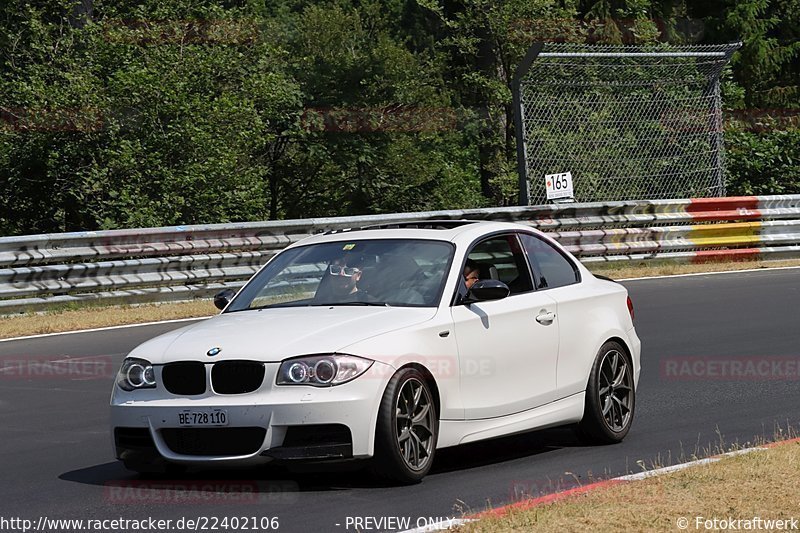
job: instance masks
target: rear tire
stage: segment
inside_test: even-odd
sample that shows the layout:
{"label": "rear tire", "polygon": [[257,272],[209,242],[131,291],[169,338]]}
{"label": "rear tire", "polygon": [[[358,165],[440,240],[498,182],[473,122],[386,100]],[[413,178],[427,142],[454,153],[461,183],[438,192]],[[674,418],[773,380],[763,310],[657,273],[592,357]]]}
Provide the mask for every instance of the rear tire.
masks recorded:
{"label": "rear tire", "polygon": [[610,444],[622,441],[630,430],[635,408],[635,393],[632,361],[624,347],[617,341],[608,341],[600,349],[593,364],[587,385],[584,414],[578,426],[578,434],[585,441],[598,444]]}
{"label": "rear tire", "polygon": [[432,467],[438,433],[438,415],[433,395],[423,374],[414,368],[403,368],[390,379],[380,405],[376,429],[374,457],[372,461],[372,472],[378,477],[387,481],[402,484],[411,484],[420,482]]}

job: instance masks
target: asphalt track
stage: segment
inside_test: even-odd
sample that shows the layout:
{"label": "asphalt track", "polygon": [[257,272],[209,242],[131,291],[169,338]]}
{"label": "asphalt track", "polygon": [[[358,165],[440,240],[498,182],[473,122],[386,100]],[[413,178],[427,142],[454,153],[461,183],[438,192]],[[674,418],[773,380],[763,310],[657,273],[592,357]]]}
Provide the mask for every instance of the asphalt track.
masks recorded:
{"label": "asphalt track", "polygon": [[[155,480],[137,478],[113,459],[108,428],[108,401],[112,383],[109,371],[62,376],[28,370],[21,376],[18,362],[82,361],[108,363],[115,369],[129,349],[148,338],[182,324],[169,324],[38,338],[0,343],[0,420],[0,518],[99,519],[159,519],[245,517],[279,517],[279,531],[356,531],[352,517],[405,517],[413,528],[431,518],[457,517],[514,501],[522,496],[543,494],[604,478],[640,471],[642,466],[667,465],[714,453],[721,447],[768,439],[789,426],[800,427],[800,377],[800,269],[626,281],[636,308],[636,325],[643,344],[643,367],[633,428],[623,444],[591,448],[579,444],[568,430],[553,429],[440,451],[432,473],[417,487],[384,487],[357,471],[331,468],[327,471],[289,471],[279,468],[202,472]],[[129,481],[140,484],[138,490],[116,491],[113,485]],[[737,376],[719,376],[736,363]]]}

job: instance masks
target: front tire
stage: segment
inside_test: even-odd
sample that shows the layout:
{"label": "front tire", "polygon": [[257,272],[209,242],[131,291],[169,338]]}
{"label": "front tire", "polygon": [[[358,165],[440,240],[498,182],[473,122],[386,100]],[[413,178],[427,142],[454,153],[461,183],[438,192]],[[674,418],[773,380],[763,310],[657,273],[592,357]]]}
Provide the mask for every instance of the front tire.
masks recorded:
{"label": "front tire", "polygon": [[413,368],[404,368],[397,372],[391,379],[385,391],[380,405],[376,429],[375,448],[372,469],[377,476],[388,481],[403,484],[419,483],[432,467],[438,433],[438,415],[433,395],[425,378],[419,371]]}
{"label": "front tire", "polygon": [[610,444],[622,441],[630,429],[634,414],[635,404],[635,392],[632,361],[624,347],[617,341],[608,341],[600,349],[593,364],[587,387],[584,414],[578,427],[580,436],[590,442],[600,444]]}

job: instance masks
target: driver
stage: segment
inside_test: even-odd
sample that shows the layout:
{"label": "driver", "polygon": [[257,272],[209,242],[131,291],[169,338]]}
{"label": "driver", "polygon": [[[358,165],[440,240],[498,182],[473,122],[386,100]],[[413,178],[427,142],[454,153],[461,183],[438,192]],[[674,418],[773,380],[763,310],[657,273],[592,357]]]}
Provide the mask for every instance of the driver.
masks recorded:
{"label": "driver", "polygon": [[344,256],[334,260],[328,267],[329,282],[329,291],[328,296],[333,299],[338,298],[344,298],[351,299],[359,292],[358,283],[361,278],[362,272],[361,268],[362,261],[357,256]]}

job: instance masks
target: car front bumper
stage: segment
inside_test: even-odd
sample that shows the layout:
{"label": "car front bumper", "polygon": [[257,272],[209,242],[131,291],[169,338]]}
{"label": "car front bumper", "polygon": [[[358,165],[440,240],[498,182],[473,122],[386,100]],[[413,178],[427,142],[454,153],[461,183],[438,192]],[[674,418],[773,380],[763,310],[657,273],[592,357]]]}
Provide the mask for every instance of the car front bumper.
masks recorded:
{"label": "car front bumper", "polygon": [[[375,428],[380,400],[394,369],[376,361],[367,372],[350,382],[336,386],[323,388],[310,386],[275,386],[279,363],[267,363],[264,381],[258,390],[245,394],[217,394],[209,389],[202,395],[186,397],[172,395],[159,385],[154,389],[126,392],[115,386],[111,402],[111,427],[115,454],[117,458],[134,463],[156,460],[187,464],[257,464],[277,460],[303,459],[308,460],[363,458],[373,455]],[[219,426],[180,425],[180,415],[187,413],[211,413],[224,411],[227,424]]]}

